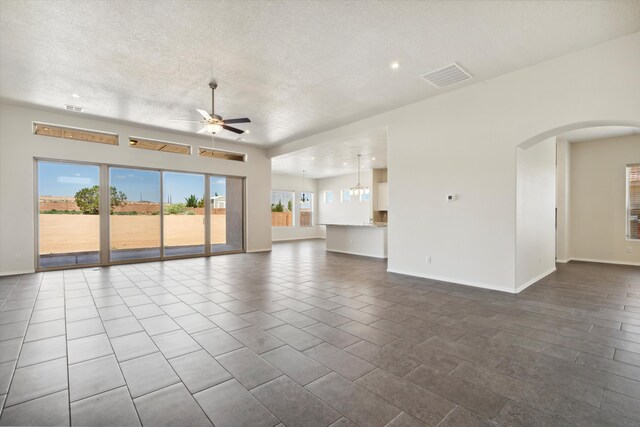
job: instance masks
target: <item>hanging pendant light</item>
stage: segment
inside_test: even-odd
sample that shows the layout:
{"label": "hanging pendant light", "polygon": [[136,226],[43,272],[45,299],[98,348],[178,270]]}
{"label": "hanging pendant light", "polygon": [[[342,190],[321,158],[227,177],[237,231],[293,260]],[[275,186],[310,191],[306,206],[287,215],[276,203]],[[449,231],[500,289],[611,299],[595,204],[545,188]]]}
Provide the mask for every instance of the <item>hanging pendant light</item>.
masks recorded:
{"label": "hanging pendant light", "polygon": [[366,190],[368,190],[368,188],[361,185],[360,180],[360,164],[361,156],[359,153],[357,156],[357,165],[358,169],[357,173],[358,177],[358,181],[356,185],[349,190],[350,195],[360,195],[365,194]]}
{"label": "hanging pendant light", "polygon": [[306,194],[304,191],[304,178],[305,170],[303,170],[302,173],[302,177],[301,196],[301,200],[300,198],[301,203],[305,203],[309,200],[306,196]]}

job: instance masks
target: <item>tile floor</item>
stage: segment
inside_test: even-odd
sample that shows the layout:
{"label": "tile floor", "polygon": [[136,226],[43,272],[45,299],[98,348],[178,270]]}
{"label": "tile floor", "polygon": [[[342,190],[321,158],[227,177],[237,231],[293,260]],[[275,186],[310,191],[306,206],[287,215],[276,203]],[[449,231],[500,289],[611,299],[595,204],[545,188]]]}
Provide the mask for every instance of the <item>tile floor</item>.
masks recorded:
{"label": "tile floor", "polygon": [[585,425],[640,425],[640,268],[580,263],[560,265],[558,271],[517,296],[386,273],[384,261],[325,253],[322,240],[275,244],[272,253],[246,254],[0,278],[0,396],[2,425],[235,426],[338,426]]}

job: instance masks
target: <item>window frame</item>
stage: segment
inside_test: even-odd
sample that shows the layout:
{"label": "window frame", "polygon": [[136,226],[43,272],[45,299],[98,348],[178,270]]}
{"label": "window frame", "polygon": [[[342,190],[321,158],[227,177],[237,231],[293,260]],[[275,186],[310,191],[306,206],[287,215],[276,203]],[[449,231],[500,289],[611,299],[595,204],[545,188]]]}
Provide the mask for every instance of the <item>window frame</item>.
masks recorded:
{"label": "window frame", "polygon": [[273,192],[280,192],[291,193],[292,195],[292,224],[289,226],[283,225],[285,226],[273,225],[272,226],[272,227],[279,228],[291,228],[296,227],[296,220],[295,222],[296,216],[296,198],[297,192],[293,190],[289,190],[271,189],[271,195],[273,195]]}
{"label": "window frame", "polygon": [[[631,224],[633,220],[633,216],[631,213],[632,209],[636,209],[631,207],[631,182],[630,177],[632,168],[638,168],[638,173],[640,173],[640,163],[634,163],[630,164],[626,164],[625,169],[625,241],[632,241],[636,242],[640,241],[640,232],[637,237],[632,237],[631,230]],[[636,217],[636,222],[640,222],[640,213]],[[638,184],[640,187],[640,179],[638,179]],[[638,209],[640,211],[640,205]]]}

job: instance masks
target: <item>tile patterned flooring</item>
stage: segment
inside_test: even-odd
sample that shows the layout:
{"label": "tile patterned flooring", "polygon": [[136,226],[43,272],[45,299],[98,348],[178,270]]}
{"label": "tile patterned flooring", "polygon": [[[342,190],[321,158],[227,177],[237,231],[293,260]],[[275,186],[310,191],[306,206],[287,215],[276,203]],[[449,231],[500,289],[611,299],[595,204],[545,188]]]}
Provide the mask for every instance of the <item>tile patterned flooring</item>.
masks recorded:
{"label": "tile patterned flooring", "polygon": [[0,278],[0,425],[237,426],[385,426],[640,425],[640,268],[584,263],[559,264],[558,271],[516,296],[503,293],[385,273],[385,261],[325,252],[322,240],[275,244],[272,253],[245,254],[47,273]]}

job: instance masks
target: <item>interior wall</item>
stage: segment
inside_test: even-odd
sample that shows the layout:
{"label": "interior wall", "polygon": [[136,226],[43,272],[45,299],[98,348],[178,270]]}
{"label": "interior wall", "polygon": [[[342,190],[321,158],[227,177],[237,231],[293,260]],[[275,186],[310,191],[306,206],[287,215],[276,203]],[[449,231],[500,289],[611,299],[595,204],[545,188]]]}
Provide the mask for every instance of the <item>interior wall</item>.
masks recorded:
{"label": "interior wall", "polygon": [[570,169],[571,190],[570,195],[570,252],[572,260],[579,260],[640,265],[640,240],[626,240],[626,164],[640,163],[640,134],[623,137],[572,143],[570,147],[571,164]]}
{"label": "interior wall", "polygon": [[[0,275],[34,272],[35,210],[34,158],[40,158],[112,164],[126,166],[155,168],[239,176],[246,176],[246,238],[248,251],[270,250],[271,244],[269,197],[270,191],[271,162],[263,149],[215,141],[218,148],[247,153],[247,163],[199,157],[197,153],[197,146],[210,146],[212,140],[199,137],[106,120],[92,118],[75,113],[58,112],[2,103],[0,107],[0,222]],[[120,146],[115,146],[33,135],[32,121],[117,133],[120,137]],[[128,136],[134,136],[171,141],[192,145],[194,154],[189,156],[129,148]]]}
{"label": "interior wall", "polygon": [[[640,125],[640,104],[637,97],[640,85],[640,32],[595,46],[382,114],[270,149],[269,154],[273,156],[360,134],[371,128],[387,127],[388,168],[393,177],[389,182],[389,203],[393,210],[389,218],[389,271],[511,292],[516,292],[516,147],[537,136],[564,126],[601,120],[615,120],[632,125]],[[458,194],[456,202],[447,202],[446,194]]]}
{"label": "interior wall", "polygon": [[[317,184],[317,180],[308,178],[303,179],[299,176],[276,174],[272,174],[271,179],[271,186],[272,190],[279,190],[296,191],[296,196],[294,210],[297,217],[292,227],[272,227],[272,241],[280,241],[319,238],[326,238],[326,231],[324,225],[319,225],[318,214],[319,198]],[[299,223],[300,201],[300,191],[314,192],[313,203],[312,226],[301,227]]]}
{"label": "interior wall", "polygon": [[[368,224],[372,215],[371,200],[366,201],[352,200],[349,202],[341,202],[340,194],[341,190],[349,189],[357,184],[358,178],[357,173],[356,173],[320,179],[318,180],[319,204],[319,222],[323,224],[346,224],[355,225]],[[371,170],[366,170],[361,172],[360,181],[363,186],[369,187],[371,193],[372,183],[372,174]],[[323,196],[325,191],[333,191],[333,202],[329,203],[324,203]]]}
{"label": "interior wall", "polygon": [[570,186],[570,145],[568,141],[558,138],[556,146],[556,198],[557,216],[556,239],[556,262],[567,263],[570,259],[569,233],[570,227],[570,206],[569,202]]}
{"label": "interior wall", "polygon": [[555,270],[556,235],[555,224],[556,190],[556,138],[550,138],[527,149],[517,148],[516,206],[516,290],[523,288],[537,281]]}

